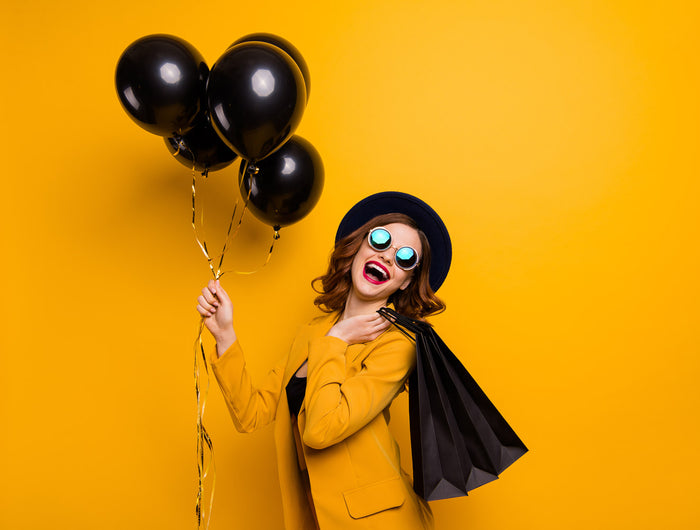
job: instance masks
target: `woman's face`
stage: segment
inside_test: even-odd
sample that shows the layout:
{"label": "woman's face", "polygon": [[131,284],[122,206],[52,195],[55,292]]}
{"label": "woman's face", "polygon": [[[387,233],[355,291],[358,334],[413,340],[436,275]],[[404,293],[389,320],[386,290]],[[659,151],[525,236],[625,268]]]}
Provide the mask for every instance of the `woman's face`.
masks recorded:
{"label": "woman's face", "polygon": [[391,234],[391,247],[384,251],[377,251],[370,247],[366,236],[354,259],[351,268],[351,275],[354,294],[364,301],[385,301],[395,292],[399,289],[405,289],[409,284],[416,269],[406,271],[396,266],[395,259],[396,249],[405,246],[411,247],[417,251],[420,260],[422,250],[419,236],[416,230],[406,225],[399,223],[392,223],[384,226]]}

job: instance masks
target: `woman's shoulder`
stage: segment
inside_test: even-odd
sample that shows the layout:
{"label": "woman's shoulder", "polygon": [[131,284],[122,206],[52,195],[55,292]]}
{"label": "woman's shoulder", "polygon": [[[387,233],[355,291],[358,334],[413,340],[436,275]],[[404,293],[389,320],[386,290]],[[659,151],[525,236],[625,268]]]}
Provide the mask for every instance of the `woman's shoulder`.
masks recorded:
{"label": "woman's shoulder", "polygon": [[321,312],[319,310],[319,314],[305,324],[300,326],[297,335],[312,335],[325,334],[337,320],[339,316],[338,312],[329,313]]}
{"label": "woman's shoulder", "polygon": [[307,324],[307,327],[313,327],[318,326],[335,323],[339,317],[339,313],[336,311],[328,313],[319,311],[319,314],[311,319]]}

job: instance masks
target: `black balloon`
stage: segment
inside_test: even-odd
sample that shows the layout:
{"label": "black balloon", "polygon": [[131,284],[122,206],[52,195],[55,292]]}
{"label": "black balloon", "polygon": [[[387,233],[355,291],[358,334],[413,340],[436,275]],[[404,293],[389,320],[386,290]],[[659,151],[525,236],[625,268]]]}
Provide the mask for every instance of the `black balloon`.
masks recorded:
{"label": "black balloon", "polygon": [[190,131],[181,136],[164,139],[168,149],[178,161],[187,167],[202,172],[216,171],[224,168],[233,162],[237,155],[227,147],[213,129],[209,121],[209,117],[205,113],[204,118],[200,119]]}
{"label": "black balloon", "polygon": [[286,226],[298,221],[307,215],[319,200],[324,185],[324,167],[320,156],[312,144],[303,138],[295,135],[273,154],[256,164],[257,174],[246,169],[246,164],[242,164],[239,174],[239,183],[242,196],[247,198],[249,193],[248,208],[260,220],[274,227]]}
{"label": "black balloon", "polygon": [[157,34],[140,38],[126,48],[118,61],[115,77],[116,87],[121,104],[133,120],[144,129],[154,134],[169,137],[183,134],[191,128],[196,117],[204,103],[206,81],[209,70],[202,56],[193,46],[182,39],[171,35]]}
{"label": "black balloon", "polygon": [[252,33],[240,38],[233,43],[229,48],[244,42],[265,42],[273,45],[281,49],[289,55],[295,61],[301,72],[305,83],[306,93],[306,101],[308,102],[310,91],[310,71],[303,57],[297,48],[289,41],[277,35],[266,33]]}
{"label": "black balloon", "polygon": [[212,67],[207,84],[208,105],[214,129],[229,147],[239,155],[249,161],[258,161],[269,155],[277,149],[293,134],[301,119],[305,106],[306,94],[302,74],[290,56],[271,44],[260,42],[246,42],[229,48]]}

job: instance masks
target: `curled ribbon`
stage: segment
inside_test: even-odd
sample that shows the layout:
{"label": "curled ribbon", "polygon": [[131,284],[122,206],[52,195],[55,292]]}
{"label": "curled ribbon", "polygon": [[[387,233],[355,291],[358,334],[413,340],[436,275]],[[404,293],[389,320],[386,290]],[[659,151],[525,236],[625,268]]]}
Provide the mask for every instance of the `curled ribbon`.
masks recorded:
{"label": "curled ribbon", "polygon": [[[198,477],[198,486],[195,509],[198,529],[208,530],[212,510],[216,478],[212,440],[203,423],[203,419],[210,383],[209,366],[202,339],[205,318],[201,317],[194,346],[194,369],[195,391],[197,403],[197,441],[196,445]],[[192,174],[192,222],[195,238],[207,261],[213,276],[216,281],[227,272],[244,275],[254,274],[266,266],[269,262],[276,242],[279,238],[279,226],[274,227],[273,239],[265,261],[261,267],[252,271],[222,271],[225,254],[232,239],[237,235],[247,208],[252,186],[248,187],[249,191],[244,203],[243,210],[234,230],[236,214],[240,201],[235,202],[231,219],[229,223],[225,241],[220,253],[214,257],[210,255],[206,239],[199,235],[204,233],[204,211],[200,208],[200,216],[197,215],[197,173],[193,167]],[[204,498],[206,486],[210,480],[211,484],[208,499],[208,507]],[[202,375],[206,378],[203,392],[201,383]],[[208,171],[201,174],[204,179],[208,178]]]}

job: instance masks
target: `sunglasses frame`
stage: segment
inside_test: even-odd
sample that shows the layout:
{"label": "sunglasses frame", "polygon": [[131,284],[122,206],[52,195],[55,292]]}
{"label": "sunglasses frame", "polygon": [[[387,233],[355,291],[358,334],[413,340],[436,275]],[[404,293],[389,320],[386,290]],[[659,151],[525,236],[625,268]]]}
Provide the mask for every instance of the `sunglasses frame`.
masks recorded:
{"label": "sunglasses frame", "polygon": [[[374,246],[371,237],[373,232],[380,229],[386,231],[389,235],[389,243],[393,243],[393,237],[390,231],[386,228],[382,226],[374,227],[368,232],[367,239],[370,248],[378,252],[382,252],[394,248],[394,262],[398,268],[407,272],[416,268],[420,263],[420,257],[417,251],[413,247],[406,245],[398,248],[390,244],[386,249],[380,249]],[[407,268],[401,266],[396,258],[397,253],[404,248],[410,249],[416,257],[416,262],[411,266]]]}

